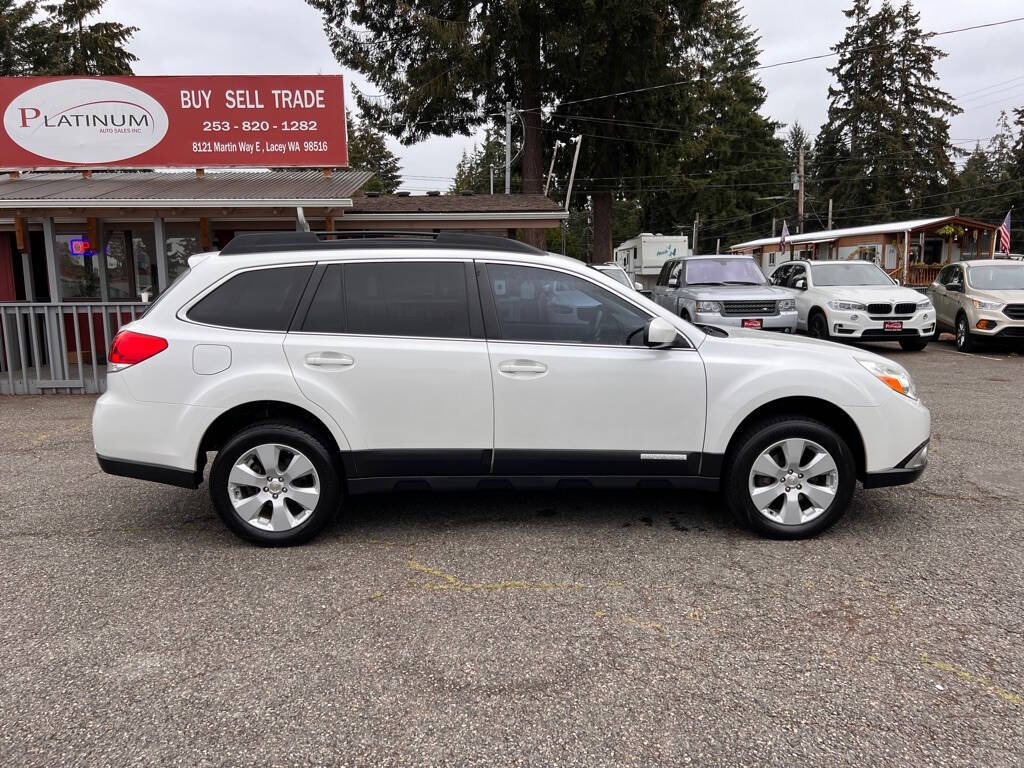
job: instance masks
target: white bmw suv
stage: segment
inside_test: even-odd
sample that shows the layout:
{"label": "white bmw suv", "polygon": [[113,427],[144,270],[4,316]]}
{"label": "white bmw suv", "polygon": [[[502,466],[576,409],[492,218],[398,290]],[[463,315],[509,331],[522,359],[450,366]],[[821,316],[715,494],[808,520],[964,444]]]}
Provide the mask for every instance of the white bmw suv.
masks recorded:
{"label": "white bmw suv", "polygon": [[[215,453],[208,483],[216,511],[236,534],[263,545],[304,542],[324,527],[348,494],[414,488],[656,487],[721,491],[738,521],[770,536],[793,538],[816,534],[835,522],[849,504],[858,479],[867,488],[913,482],[925,469],[931,420],[903,367],[868,352],[829,343],[742,330],[699,329],[582,263],[501,238],[450,234],[321,239],[311,232],[240,235],[219,253],[191,257],[189,270],[136,321],[123,327],[111,344],[106,391],[94,407],[93,436],[100,466],[108,473],[195,488],[202,482],[208,454]],[[628,394],[636,409],[607,409],[608,398]]]}
{"label": "white bmw suv", "polygon": [[829,261],[798,260],[783,263],[771,274],[770,283],[792,289],[795,297],[798,316],[797,326],[815,338],[857,341],[897,341],[905,351],[920,351],[925,349],[936,328],[935,309],[927,296],[912,289],[900,286],[873,262],[859,260]]}

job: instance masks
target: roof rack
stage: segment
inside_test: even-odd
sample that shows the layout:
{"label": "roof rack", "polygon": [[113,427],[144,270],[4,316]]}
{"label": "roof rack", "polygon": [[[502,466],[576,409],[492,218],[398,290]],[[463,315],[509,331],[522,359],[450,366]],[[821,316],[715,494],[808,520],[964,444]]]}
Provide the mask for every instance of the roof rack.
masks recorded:
{"label": "roof rack", "polygon": [[424,232],[401,230],[341,230],[333,231],[259,232],[238,234],[220,251],[220,255],[236,255],[296,250],[400,248],[463,249],[533,254],[544,254],[545,252],[525,243],[497,236],[446,232]]}

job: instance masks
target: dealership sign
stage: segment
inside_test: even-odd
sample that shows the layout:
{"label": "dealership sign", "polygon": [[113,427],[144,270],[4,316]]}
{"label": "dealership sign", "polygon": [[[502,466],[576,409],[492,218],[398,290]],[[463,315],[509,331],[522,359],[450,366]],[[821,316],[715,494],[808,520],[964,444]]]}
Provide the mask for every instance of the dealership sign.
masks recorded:
{"label": "dealership sign", "polygon": [[342,76],[309,76],[101,77],[24,77],[0,78],[0,108],[3,114],[3,131],[0,135],[0,169],[211,167],[322,167],[347,165]]}

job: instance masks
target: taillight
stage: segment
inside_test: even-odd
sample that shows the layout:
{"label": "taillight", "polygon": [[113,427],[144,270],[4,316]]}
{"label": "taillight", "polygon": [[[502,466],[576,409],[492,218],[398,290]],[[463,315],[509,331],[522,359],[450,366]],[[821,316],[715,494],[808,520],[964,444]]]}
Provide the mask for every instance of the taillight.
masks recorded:
{"label": "taillight", "polygon": [[108,372],[118,371],[152,357],[167,348],[168,344],[166,340],[162,338],[125,330],[117,333],[113,339],[108,357]]}

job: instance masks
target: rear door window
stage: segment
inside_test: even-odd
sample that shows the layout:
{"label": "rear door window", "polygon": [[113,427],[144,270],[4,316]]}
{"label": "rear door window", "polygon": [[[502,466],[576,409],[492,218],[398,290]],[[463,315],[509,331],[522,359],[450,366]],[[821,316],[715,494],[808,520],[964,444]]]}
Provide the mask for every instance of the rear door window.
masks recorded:
{"label": "rear door window", "polygon": [[356,334],[445,338],[472,338],[466,265],[461,262],[368,262],[345,264],[340,284],[346,316],[346,332]]}
{"label": "rear door window", "polygon": [[230,278],[204,297],[187,312],[188,319],[200,323],[230,328],[267,331],[286,331],[313,269],[310,265],[257,269],[243,272]]}

